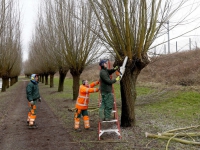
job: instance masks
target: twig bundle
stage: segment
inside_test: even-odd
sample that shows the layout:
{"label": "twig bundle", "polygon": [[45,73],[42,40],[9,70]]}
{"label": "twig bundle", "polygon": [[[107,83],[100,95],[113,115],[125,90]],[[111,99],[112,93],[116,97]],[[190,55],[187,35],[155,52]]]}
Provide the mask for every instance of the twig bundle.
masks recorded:
{"label": "twig bundle", "polygon": [[[197,126],[194,126],[182,128],[175,129],[163,132],[164,133],[153,134],[146,132],[145,135],[147,137],[162,139],[164,139],[168,140],[166,147],[166,150],[168,150],[168,147],[171,140],[172,140],[185,144],[189,144],[200,145],[200,141],[195,141],[195,139],[191,137],[196,137],[200,136],[200,132],[191,132],[187,133],[185,130],[191,129],[195,129],[200,127],[200,125]],[[191,140],[181,139],[183,137],[188,137],[193,140]],[[179,133],[177,131],[183,131]],[[177,138],[180,137],[181,137],[181,138]]]}

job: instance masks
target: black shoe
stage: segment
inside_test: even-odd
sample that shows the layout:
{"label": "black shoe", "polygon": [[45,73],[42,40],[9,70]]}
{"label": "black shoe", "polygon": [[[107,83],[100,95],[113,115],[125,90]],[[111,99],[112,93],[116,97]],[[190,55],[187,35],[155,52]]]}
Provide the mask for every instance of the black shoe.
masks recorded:
{"label": "black shoe", "polygon": [[99,120],[100,122],[105,121],[105,118],[100,118]]}
{"label": "black shoe", "polygon": [[83,131],[79,128],[77,129],[74,130],[78,132],[79,132]]}
{"label": "black shoe", "polygon": [[95,129],[91,128],[85,128],[85,130],[93,131]]}
{"label": "black shoe", "polygon": [[105,118],[105,121],[110,121],[112,119],[108,118]]}
{"label": "black shoe", "polygon": [[37,129],[39,127],[36,125],[29,125],[29,129]]}
{"label": "black shoe", "polygon": [[29,125],[29,121],[27,121],[27,127]]}

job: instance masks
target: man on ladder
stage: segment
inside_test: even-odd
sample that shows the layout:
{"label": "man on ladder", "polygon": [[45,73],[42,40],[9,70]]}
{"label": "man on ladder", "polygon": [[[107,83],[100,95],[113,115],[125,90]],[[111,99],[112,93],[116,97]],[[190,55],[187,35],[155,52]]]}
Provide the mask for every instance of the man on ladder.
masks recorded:
{"label": "man on ladder", "polygon": [[99,64],[101,68],[100,73],[100,83],[101,99],[102,99],[101,104],[99,110],[99,114],[101,122],[102,121],[110,121],[111,111],[112,113],[114,101],[112,91],[112,84],[116,82],[117,81],[119,81],[121,77],[119,76],[115,79],[111,79],[110,76],[112,74],[118,69],[118,66],[117,66],[113,69],[107,69],[107,60],[101,60]]}

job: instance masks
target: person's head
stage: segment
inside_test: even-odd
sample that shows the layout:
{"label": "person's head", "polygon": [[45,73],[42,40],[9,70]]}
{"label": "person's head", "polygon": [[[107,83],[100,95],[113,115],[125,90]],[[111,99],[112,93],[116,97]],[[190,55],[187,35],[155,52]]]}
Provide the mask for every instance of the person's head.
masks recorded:
{"label": "person's head", "polygon": [[89,85],[87,80],[82,80],[82,84],[86,86],[88,86]]}
{"label": "person's head", "polygon": [[38,75],[36,74],[32,74],[31,77],[31,81],[36,82],[38,82]]}
{"label": "person's head", "polygon": [[100,66],[106,68],[107,68],[107,60],[100,60],[99,65]]}

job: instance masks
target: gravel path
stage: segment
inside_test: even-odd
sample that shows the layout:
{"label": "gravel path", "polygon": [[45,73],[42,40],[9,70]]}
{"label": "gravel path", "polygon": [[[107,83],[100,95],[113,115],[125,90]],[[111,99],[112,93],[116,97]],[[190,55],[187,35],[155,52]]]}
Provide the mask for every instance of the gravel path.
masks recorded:
{"label": "gravel path", "polygon": [[3,96],[0,93],[0,99],[4,101],[4,107],[2,108],[4,113],[6,113],[0,123],[1,127],[0,144],[0,150],[13,150],[11,149],[20,150],[66,150],[70,149],[74,150],[78,149],[77,145],[73,144],[70,138],[69,134],[66,129],[64,129],[59,121],[47,105],[43,99],[41,103],[38,103],[37,110],[37,115],[36,122],[38,125],[38,129],[28,129],[28,126],[26,124],[26,120],[28,109],[28,105],[25,92],[26,85],[28,84],[28,81],[24,80],[18,83],[6,91],[7,96]]}

